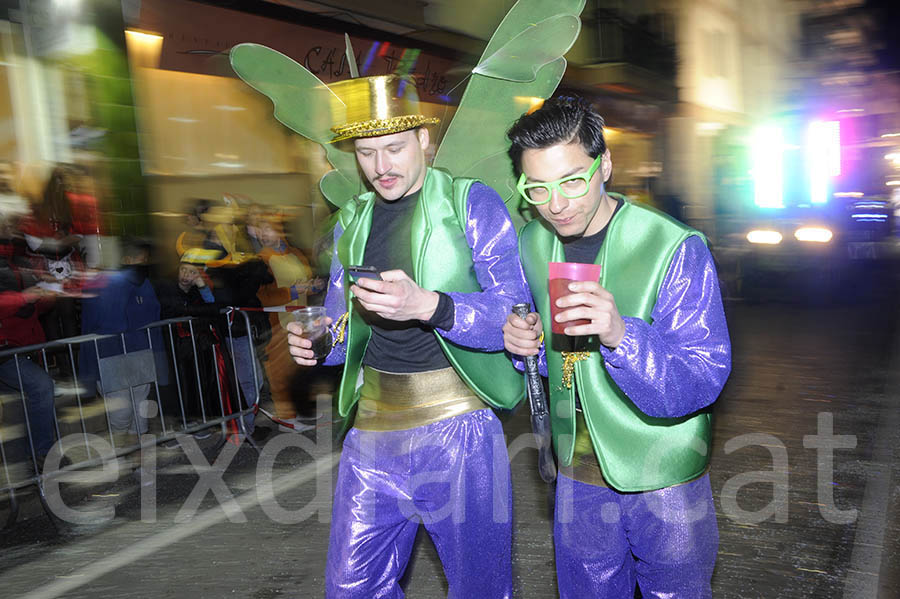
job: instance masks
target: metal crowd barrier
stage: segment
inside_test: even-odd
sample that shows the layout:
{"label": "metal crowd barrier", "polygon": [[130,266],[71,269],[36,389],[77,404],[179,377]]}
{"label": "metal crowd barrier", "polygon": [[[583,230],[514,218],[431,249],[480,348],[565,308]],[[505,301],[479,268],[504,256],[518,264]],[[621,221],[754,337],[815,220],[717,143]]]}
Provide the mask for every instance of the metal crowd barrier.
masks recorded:
{"label": "metal crowd barrier", "polygon": [[[147,347],[129,351],[126,336],[134,332],[105,335],[85,335],[0,351],[0,363],[14,360],[18,389],[1,384],[0,401],[0,500],[6,495],[8,513],[4,528],[12,527],[19,515],[18,492],[27,487],[36,486],[43,507],[54,520],[47,505],[44,484],[47,479],[62,473],[94,467],[130,454],[147,446],[163,444],[175,439],[177,435],[194,434],[219,425],[223,431],[219,447],[231,439],[238,443],[245,440],[259,451],[245,425],[245,417],[258,411],[262,377],[251,333],[252,327],[247,312],[236,308],[226,308],[227,339],[220,339],[209,319],[186,317],[158,321],[137,330],[147,332]],[[35,412],[25,391],[28,379],[23,380],[23,362],[40,358],[43,373],[52,380],[47,355],[55,350],[64,350],[72,374],[74,402],[52,397],[52,432],[60,449],[70,462],[57,470],[41,471],[35,445]],[[241,402],[241,389],[232,325],[237,313],[244,319],[248,336],[249,363],[252,370],[254,396]],[[126,390],[130,401],[131,424],[136,442],[118,440],[111,420],[110,397]],[[77,365],[87,352],[92,352],[98,364],[98,392],[81,387]],[[160,389],[160,367],[163,363],[171,372],[178,400],[173,413],[167,413]],[[174,332],[177,328],[190,339],[190,356],[186,364],[179,357]],[[89,442],[89,435],[106,436],[113,450],[112,454],[101,455]],[[188,385],[196,390],[200,413],[189,418],[185,395]],[[155,404],[137,401],[134,388],[149,385],[155,393]],[[215,379],[216,397],[209,401],[202,380],[203,375]],[[205,326],[213,342],[204,347],[198,345],[196,328]],[[21,423],[10,421],[16,393],[22,416]],[[109,341],[117,338],[121,352],[107,355]],[[154,346],[154,330],[159,330],[165,347]],[[141,435],[140,419],[147,421],[148,435]],[[214,366],[214,372],[202,372],[204,364]],[[26,461],[10,462],[17,452]],[[230,361],[231,370],[226,377],[225,361]],[[205,351],[210,352],[211,364],[204,355]]]}

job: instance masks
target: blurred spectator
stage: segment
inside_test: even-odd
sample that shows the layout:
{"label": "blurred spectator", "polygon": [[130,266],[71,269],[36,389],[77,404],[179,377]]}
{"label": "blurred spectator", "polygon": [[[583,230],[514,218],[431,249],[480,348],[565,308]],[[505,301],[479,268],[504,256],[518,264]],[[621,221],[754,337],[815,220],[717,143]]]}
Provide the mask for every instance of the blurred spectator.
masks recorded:
{"label": "blurred spectator", "polygon": [[44,278],[56,291],[65,292],[71,296],[60,298],[42,320],[47,338],[51,340],[78,335],[77,295],[81,292],[86,266],[80,245],[87,239],[90,243],[93,266],[99,262],[99,250],[97,244],[99,229],[96,206],[96,201],[91,192],[86,175],[80,170],[65,166],[57,166],[51,173],[40,198],[34,204],[32,217],[22,222],[22,230],[33,259],[34,268],[44,273]]}
{"label": "blurred spectator", "polygon": [[182,254],[189,249],[198,248],[218,250],[227,262],[237,263],[249,258],[254,254],[253,245],[248,237],[243,211],[236,198],[225,195],[220,203],[204,198],[194,198],[186,220],[188,228],[179,235],[176,245],[177,251]]}
{"label": "blurred spectator", "polygon": [[[314,285],[313,272],[304,253],[288,243],[284,234],[284,216],[282,212],[257,209],[254,233],[261,246],[259,255],[266,264],[273,279],[271,283],[260,288],[258,296],[263,306],[303,306],[307,304],[307,295]],[[304,392],[309,387],[308,369],[300,369],[290,356],[285,326],[292,320],[291,312],[274,312],[269,314],[272,336],[266,348],[265,367],[277,418],[282,421],[281,430],[300,432],[313,427],[302,419],[315,416],[315,406],[306,401],[292,396],[292,381],[300,376],[306,381]],[[299,407],[303,413],[299,419],[295,399],[299,399]]]}
{"label": "blurred spectator", "polygon": [[[241,391],[248,407],[255,404],[263,385],[265,378],[260,360],[265,358],[265,348],[271,338],[271,329],[267,314],[257,310],[246,312],[247,319],[240,313],[231,313],[227,317],[231,331],[233,346],[229,345],[234,360]],[[232,262],[207,271],[213,282],[213,292],[217,302],[224,306],[257,309],[262,307],[257,295],[261,286],[271,283],[273,279],[269,273],[264,262],[256,259],[239,262]],[[250,413],[244,420],[248,433],[253,432],[254,414]],[[251,343],[255,352],[251,353]]]}
{"label": "blurred spectator", "polygon": [[[224,307],[244,307],[254,309],[263,307],[256,295],[259,288],[274,281],[264,262],[256,257],[249,239],[243,212],[236,198],[226,195],[221,204],[203,199],[194,200],[194,205],[188,218],[188,226],[196,227],[180,234],[175,246],[180,255],[199,249],[217,252],[216,258],[207,260],[206,276],[217,304]],[[263,389],[265,378],[260,360],[271,335],[268,315],[256,310],[248,312],[250,327],[242,314],[232,313],[226,317],[232,337],[228,344],[234,363],[241,393],[247,406],[254,405]],[[251,412],[243,420],[248,433],[253,431],[255,415]],[[255,362],[250,343],[256,350]],[[186,245],[197,242],[199,246]],[[227,327],[223,336],[228,337]]]}
{"label": "blurred spectator", "polygon": [[238,263],[251,258],[255,255],[252,244],[248,237],[244,211],[235,198],[226,195],[222,204],[213,205],[203,216],[205,226],[210,230],[204,247],[211,249],[222,249],[229,255],[232,262]]}
{"label": "blurred spectator", "polygon": [[[261,286],[272,283],[273,279],[266,266],[253,252],[247,236],[243,212],[236,199],[226,195],[221,204],[214,204],[202,216],[203,226],[209,231],[204,244],[204,249],[216,249],[225,255],[220,260],[208,263],[207,272],[213,284],[213,291],[216,301],[225,306],[251,309],[247,314],[247,320],[242,314],[232,313],[227,316],[232,338],[229,344],[245,405],[250,406],[255,404],[262,390],[265,379],[260,359],[264,359],[264,349],[272,336],[267,314],[255,310],[262,307],[257,295]],[[250,413],[243,419],[248,433],[254,430],[254,413]]]}
{"label": "blurred spectator", "polygon": [[[83,301],[82,334],[107,334],[124,333],[125,348],[130,352],[149,349],[147,331],[138,329],[160,319],[160,305],[153,287],[148,279],[152,247],[147,241],[127,240],[123,242],[121,269],[98,280],[94,296]],[[134,404],[129,389],[103,393],[95,351],[82,351],[79,366],[80,379],[91,388],[95,385],[105,398],[111,427],[115,433],[143,434],[149,429],[143,408],[151,390],[150,383],[133,387]],[[151,332],[158,385],[165,385],[168,379],[162,335],[159,328],[153,328]],[[104,358],[124,353],[120,337],[99,341],[98,348],[100,357]]]}
{"label": "blurred spectator", "polygon": [[176,245],[179,255],[183,254],[188,250],[194,248],[200,248],[204,247],[208,234],[203,220],[203,216],[213,204],[212,200],[204,198],[192,198],[188,200],[189,205],[185,222],[186,226],[184,231],[179,236]]}
{"label": "blurred spectator", "polygon": [[[211,289],[211,282],[205,271],[205,263],[219,258],[219,252],[196,248],[185,251],[174,280],[159,281],[156,288],[161,307],[161,318],[165,319],[189,316],[195,319],[191,324],[177,323],[173,328],[175,345],[173,358],[180,374],[181,396],[184,402],[185,414],[188,418],[199,418],[205,414],[207,418],[220,417],[223,407],[228,414],[240,404],[234,400],[232,361],[224,340],[227,336],[219,325],[224,323],[220,313],[224,305],[217,302]],[[195,370],[194,351],[199,372]]]}
{"label": "blurred spectator", "polygon": [[[0,199],[0,345],[6,350],[45,342],[45,335],[38,318],[40,314],[51,307],[56,293],[37,285],[39,281],[23,262],[23,249],[17,249],[18,244],[14,236],[18,215],[28,211],[24,200],[9,194],[1,194]],[[32,433],[35,455],[39,470],[43,470],[43,463],[54,442],[54,383],[50,376],[28,356],[23,356],[17,361],[13,358],[0,358],[0,383],[7,388],[24,391],[29,425]],[[13,459],[24,454],[20,447],[11,451]]]}
{"label": "blurred spectator", "polygon": [[[97,204],[89,178],[82,169],[69,165],[58,165],[52,171],[40,194],[34,197],[32,216],[23,221],[21,228],[24,233],[32,268],[42,276],[42,285],[59,293],[52,308],[40,316],[40,320],[48,340],[55,340],[79,335],[80,299],[87,270],[85,255],[90,256],[90,264],[95,267],[100,261]],[[63,348],[47,349],[48,368],[56,375],[73,376],[73,367],[68,351]],[[78,391],[71,381],[58,381],[55,391],[58,395]]]}

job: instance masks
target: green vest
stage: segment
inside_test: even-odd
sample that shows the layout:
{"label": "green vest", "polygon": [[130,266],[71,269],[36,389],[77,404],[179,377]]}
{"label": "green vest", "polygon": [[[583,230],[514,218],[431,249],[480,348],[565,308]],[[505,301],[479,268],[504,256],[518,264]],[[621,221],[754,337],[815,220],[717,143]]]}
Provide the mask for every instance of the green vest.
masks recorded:
{"label": "green vest", "polygon": [[[464,227],[469,190],[474,179],[456,179],[441,171],[429,168],[412,217],[411,240],[413,272],[407,274],[423,288],[437,291],[469,293],[483,291],[475,274],[471,250],[467,241]],[[510,409],[524,397],[524,382],[521,374],[516,371],[504,351],[485,352],[462,347],[445,340],[435,331],[436,338],[448,360],[460,376],[481,399],[493,407]],[[346,418],[358,399],[361,382],[361,366],[372,331],[355,308],[349,291],[350,283],[345,277],[345,298],[349,314],[346,335],[346,357],[338,401],[339,413]],[[362,264],[370,231],[375,197],[374,192],[369,192],[348,203],[340,212],[339,221],[343,229],[337,248],[338,257],[342,265]]]}
{"label": "green vest", "polygon": [[[626,492],[654,490],[691,480],[705,471],[710,438],[710,415],[706,411],[675,419],[650,417],[639,410],[616,385],[605,369],[595,336],[579,338],[578,351],[592,351],[589,359],[575,363],[573,388],[564,388],[562,381],[563,351],[569,338],[555,339],[551,331],[548,283],[548,262],[565,260],[564,250],[554,231],[541,220],[526,224],[520,234],[520,252],[525,272],[547,335],[546,349],[550,388],[550,407],[555,448],[561,465],[571,465],[575,441],[575,391],[576,385],[590,437],[605,480],[615,489]],[[655,210],[626,201],[608,225],[607,234],[596,261],[602,268],[600,284],[612,293],[621,316],[638,317],[649,323],[661,284],[677,249],[688,236],[701,234]]]}

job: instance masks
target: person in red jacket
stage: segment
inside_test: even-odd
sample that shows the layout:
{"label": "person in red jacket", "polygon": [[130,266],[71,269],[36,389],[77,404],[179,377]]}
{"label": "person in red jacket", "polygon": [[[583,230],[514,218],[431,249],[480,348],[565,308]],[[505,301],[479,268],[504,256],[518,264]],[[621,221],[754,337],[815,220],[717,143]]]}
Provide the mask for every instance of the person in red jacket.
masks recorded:
{"label": "person in red jacket", "polygon": [[[19,260],[20,252],[16,251],[17,245],[11,238],[12,225],[7,221],[0,226],[0,305],[0,350],[6,350],[45,342],[45,334],[38,317],[53,306],[56,294],[37,285],[38,279]],[[36,462],[41,470],[47,454],[54,444],[54,382],[45,370],[28,356],[20,356],[17,360],[10,356],[0,357],[0,386],[23,391]]]}

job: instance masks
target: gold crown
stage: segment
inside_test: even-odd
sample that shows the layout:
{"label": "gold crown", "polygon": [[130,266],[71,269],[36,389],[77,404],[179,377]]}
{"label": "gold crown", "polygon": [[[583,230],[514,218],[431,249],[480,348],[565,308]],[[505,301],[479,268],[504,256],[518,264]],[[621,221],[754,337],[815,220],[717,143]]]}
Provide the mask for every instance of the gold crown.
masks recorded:
{"label": "gold crown", "polygon": [[330,128],[336,135],[332,142],[359,137],[373,137],[397,133],[418,127],[425,124],[435,124],[439,122],[438,118],[425,116],[419,113],[419,103],[414,80],[394,75],[388,75],[349,79],[330,84],[329,88],[338,98],[332,98],[332,114],[336,121],[343,123]]}

